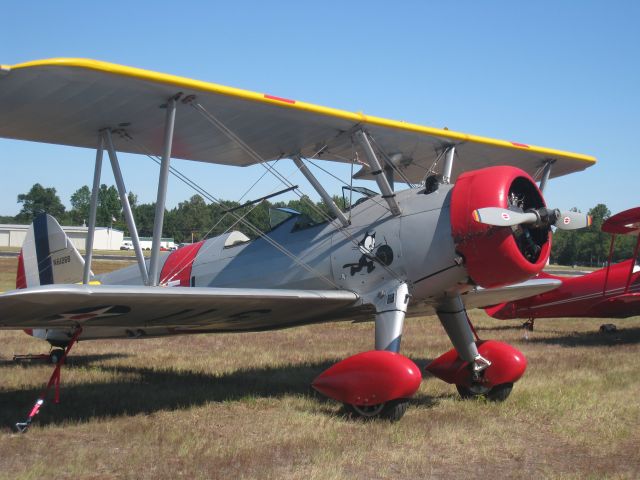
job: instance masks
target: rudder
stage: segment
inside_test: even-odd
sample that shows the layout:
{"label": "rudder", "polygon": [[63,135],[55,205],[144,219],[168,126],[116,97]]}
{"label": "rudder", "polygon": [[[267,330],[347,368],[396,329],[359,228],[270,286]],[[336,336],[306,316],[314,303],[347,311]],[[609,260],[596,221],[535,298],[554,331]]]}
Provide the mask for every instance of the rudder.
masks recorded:
{"label": "rudder", "polygon": [[52,216],[42,213],[35,218],[28,231],[19,256],[16,280],[16,288],[25,288],[56,283],[76,283],[82,281],[84,265],[84,260],[58,223]]}

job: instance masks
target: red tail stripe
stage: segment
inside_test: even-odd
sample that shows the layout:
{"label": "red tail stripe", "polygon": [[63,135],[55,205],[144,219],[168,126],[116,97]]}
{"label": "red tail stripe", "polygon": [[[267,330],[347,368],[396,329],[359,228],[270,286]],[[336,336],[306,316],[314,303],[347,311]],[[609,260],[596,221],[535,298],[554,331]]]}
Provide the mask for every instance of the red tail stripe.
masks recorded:
{"label": "red tail stripe", "polygon": [[23,253],[21,249],[18,259],[18,266],[16,278],[16,289],[22,289],[27,288],[26,276],[24,266]]}

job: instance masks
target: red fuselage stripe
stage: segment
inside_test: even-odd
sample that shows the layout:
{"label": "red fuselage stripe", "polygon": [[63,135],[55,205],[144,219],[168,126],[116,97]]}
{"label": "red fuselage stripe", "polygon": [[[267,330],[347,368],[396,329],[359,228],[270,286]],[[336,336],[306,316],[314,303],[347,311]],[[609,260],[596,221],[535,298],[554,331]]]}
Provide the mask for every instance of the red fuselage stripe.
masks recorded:
{"label": "red fuselage stripe", "polygon": [[184,246],[171,253],[165,262],[161,271],[160,280],[160,284],[179,281],[179,286],[189,287],[191,284],[190,280],[193,263],[198,252],[204,242],[199,242],[194,244]]}

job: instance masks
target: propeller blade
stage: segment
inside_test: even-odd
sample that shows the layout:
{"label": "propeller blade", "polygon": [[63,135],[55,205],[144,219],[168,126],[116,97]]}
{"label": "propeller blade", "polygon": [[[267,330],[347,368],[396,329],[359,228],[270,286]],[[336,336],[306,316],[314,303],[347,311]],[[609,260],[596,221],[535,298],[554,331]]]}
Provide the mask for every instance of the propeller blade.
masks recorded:
{"label": "propeller blade", "polygon": [[573,211],[561,212],[555,209],[542,208],[525,212],[519,212],[497,207],[485,207],[473,211],[473,217],[477,222],[489,225],[503,227],[509,227],[524,224],[530,224],[537,228],[548,227],[553,225],[562,230],[573,230],[587,227],[591,225],[592,221],[591,216]]}
{"label": "propeller blade", "polygon": [[536,223],[538,220],[538,216],[534,213],[521,213],[498,207],[487,207],[474,210],[473,213],[473,217],[477,222],[494,226],[504,226],[502,227],[514,226],[526,223]]}
{"label": "propeller blade", "polygon": [[585,214],[577,212],[568,211],[566,212],[560,212],[554,224],[558,229],[565,230],[572,230],[584,228],[589,227],[592,223],[592,219],[590,215]]}

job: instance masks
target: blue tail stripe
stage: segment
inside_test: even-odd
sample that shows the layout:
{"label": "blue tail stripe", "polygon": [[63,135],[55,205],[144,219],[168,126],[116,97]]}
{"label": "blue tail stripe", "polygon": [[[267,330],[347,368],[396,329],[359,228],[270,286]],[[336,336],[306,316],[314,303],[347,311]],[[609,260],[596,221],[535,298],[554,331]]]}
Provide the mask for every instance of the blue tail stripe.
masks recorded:
{"label": "blue tail stripe", "polygon": [[47,215],[45,213],[37,215],[33,222],[35,242],[40,284],[45,285],[53,284],[53,274],[52,263],[50,255]]}

